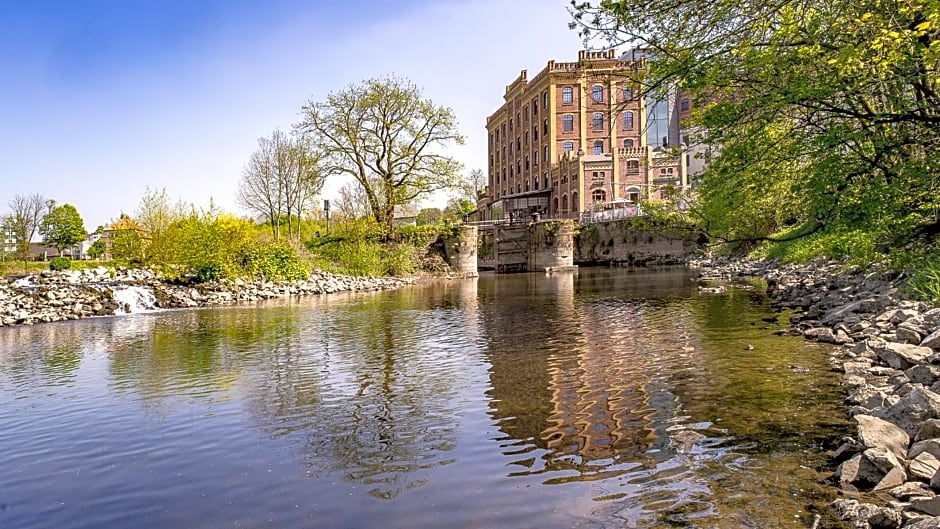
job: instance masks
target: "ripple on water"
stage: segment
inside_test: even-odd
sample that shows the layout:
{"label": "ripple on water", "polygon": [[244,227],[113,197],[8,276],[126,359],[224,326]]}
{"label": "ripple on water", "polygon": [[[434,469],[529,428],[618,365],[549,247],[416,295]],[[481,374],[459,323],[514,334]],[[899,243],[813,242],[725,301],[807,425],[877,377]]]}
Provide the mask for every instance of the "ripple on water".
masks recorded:
{"label": "ripple on water", "polygon": [[[749,324],[767,313],[745,296],[697,296],[684,275],[677,280],[641,280],[624,271],[600,270],[562,277],[533,274],[406,289],[396,292],[268,304],[264,307],[182,311],[0,331],[0,473],[1,526],[30,529],[42,527],[376,527],[800,527],[799,510],[826,497],[813,485],[825,435],[812,432],[837,429],[839,409],[829,409],[823,355]],[[792,373],[787,365],[809,366],[810,373]]]}

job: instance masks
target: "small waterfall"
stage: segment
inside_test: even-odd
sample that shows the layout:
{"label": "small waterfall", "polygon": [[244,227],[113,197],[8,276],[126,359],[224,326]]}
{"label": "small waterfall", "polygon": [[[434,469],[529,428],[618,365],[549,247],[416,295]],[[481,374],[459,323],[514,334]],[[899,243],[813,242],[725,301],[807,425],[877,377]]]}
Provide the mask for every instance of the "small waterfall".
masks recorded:
{"label": "small waterfall", "polygon": [[158,310],[156,306],[156,298],[152,292],[145,288],[137,286],[122,286],[111,287],[114,301],[118,304],[118,308],[114,312],[115,315],[136,313]]}

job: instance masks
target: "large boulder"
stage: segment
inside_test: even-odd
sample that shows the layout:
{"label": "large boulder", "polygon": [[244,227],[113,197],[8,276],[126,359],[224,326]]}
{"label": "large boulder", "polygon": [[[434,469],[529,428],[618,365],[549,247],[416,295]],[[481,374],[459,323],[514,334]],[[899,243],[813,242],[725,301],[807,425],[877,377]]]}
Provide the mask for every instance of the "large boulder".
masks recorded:
{"label": "large boulder", "polygon": [[[856,489],[866,491],[875,489],[882,481],[886,477],[887,473],[880,468],[870,459],[863,453],[856,455],[840,464],[835,473],[835,478],[838,479],[841,488],[851,490]],[[893,488],[896,484],[891,487],[884,488]]]}
{"label": "large boulder", "polygon": [[927,420],[940,418],[940,395],[919,385],[915,385],[913,389],[892,406],[875,411],[873,415],[896,425],[906,432],[910,437],[917,434],[923,422]]}
{"label": "large boulder", "polygon": [[858,440],[864,445],[870,448],[879,447],[886,448],[899,458],[904,459],[907,454],[910,441],[910,436],[906,431],[894,424],[880,418],[869,415],[856,415],[854,418],[858,425]]}
{"label": "large boulder", "polygon": [[887,342],[884,346],[875,349],[875,353],[886,363],[894,369],[902,370],[906,370],[916,365],[927,363],[928,359],[933,353],[932,348],[894,342]]}
{"label": "large boulder", "polygon": [[925,347],[931,348],[933,350],[940,351],[940,329],[938,329],[927,336],[921,341],[920,346]]}
{"label": "large boulder", "polygon": [[908,473],[910,478],[925,483],[929,483],[940,467],[940,459],[928,452],[922,452],[908,462]]}
{"label": "large boulder", "polygon": [[910,500],[910,507],[916,510],[933,516],[940,516],[940,496],[935,496],[931,497],[915,497]]}

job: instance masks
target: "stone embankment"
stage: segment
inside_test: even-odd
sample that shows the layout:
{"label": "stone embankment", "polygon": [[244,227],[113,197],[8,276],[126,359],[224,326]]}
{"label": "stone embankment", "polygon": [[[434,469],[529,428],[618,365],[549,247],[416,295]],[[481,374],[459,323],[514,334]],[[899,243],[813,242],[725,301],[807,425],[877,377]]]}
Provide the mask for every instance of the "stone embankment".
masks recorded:
{"label": "stone embankment", "polygon": [[855,529],[940,528],[940,354],[940,309],[903,298],[904,278],[890,272],[866,270],[835,261],[801,266],[749,261],[701,260],[692,264],[702,269],[702,278],[727,279],[754,277],[766,279],[767,289],[779,307],[794,310],[793,331],[809,339],[838,345],[831,358],[834,368],[843,372],[850,414],[856,425],[854,437],[844,439],[832,456],[834,468],[833,484],[841,488],[845,497],[832,502],[831,511]]}
{"label": "stone embankment", "polygon": [[316,271],[305,281],[281,282],[236,280],[188,285],[182,285],[166,281],[150,269],[128,269],[110,270],[102,267],[94,269],[48,272],[16,278],[0,278],[0,326],[5,326],[59,321],[132,312],[141,304],[150,308],[176,308],[209,306],[258,301],[267,299],[340,292],[386,290],[413,283],[415,279],[346,276]]}

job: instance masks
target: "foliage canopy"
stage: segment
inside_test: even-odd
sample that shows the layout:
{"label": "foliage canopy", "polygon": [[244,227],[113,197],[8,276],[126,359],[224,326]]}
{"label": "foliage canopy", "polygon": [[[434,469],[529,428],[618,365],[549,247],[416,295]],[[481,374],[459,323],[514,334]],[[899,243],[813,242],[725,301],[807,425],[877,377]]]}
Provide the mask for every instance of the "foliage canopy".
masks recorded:
{"label": "foliage canopy", "polygon": [[574,2],[573,13],[585,31],[610,43],[646,48],[650,57],[639,81],[651,94],[676,85],[695,102],[690,124],[696,140],[720,149],[701,177],[698,198],[692,210],[704,230],[719,240],[751,245],[760,241],[809,237],[846,242],[851,255],[854,241],[865,241],[861,249],[884,255],[901,248],[911,251],[935,251],[940,225],[940,95],[937,91],[940,73],[940,3],[928,0],[790,0],[783,2],[768,0],[663,0]]}
{"label": "foliage canopy", "polygon": [[309,101],[302,109],[302,121],[296,126],[310,141],[315,151],[321,155],[322,169],[326,175],[341,175],[353,178],[364,193],[376,223],[384,228],[386,237],[393,238],[395,229],[394,206],[407,205],[434,191],[454,187],[458,184],[461,164],[440,151],[465,140],[458,133],[456,117],[452,109],[438,105],[423,97],[421,90],[412,82],[394,76],[370,79],[329,94],[324,101]]}

